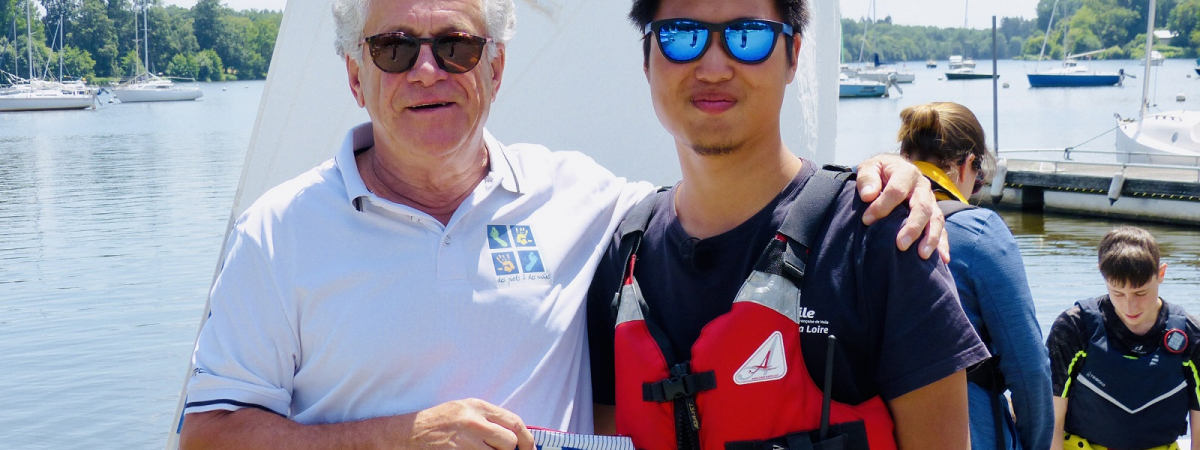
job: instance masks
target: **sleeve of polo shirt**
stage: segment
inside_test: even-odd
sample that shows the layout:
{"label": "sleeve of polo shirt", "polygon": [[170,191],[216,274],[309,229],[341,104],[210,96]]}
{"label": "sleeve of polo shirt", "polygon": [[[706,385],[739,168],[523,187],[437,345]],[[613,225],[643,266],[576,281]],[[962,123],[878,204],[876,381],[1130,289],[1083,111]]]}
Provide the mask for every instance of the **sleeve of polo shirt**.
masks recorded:
{"label": "sleeve of polo shirt", "polygon": [[876,374],[876,381],[885,400],[891,400],[942,379],[986,359],[989,355],[961,308],[952,275],[939,258],[920,259],[915,246],[906,251],[896,249],[896,236],[908,213],[907,207],[898,209],[867,232],[859,288],[871,302],[882,303],[883,327],[879,347],[879,368]]}
{"label": "sleeve of polo shirt", "polygon": [[299,347],[293,325],[282,307],[281,298],[263,244],[238,227],[232,236],[229,252],[211,292],[209,317],[201,329],[193,356],[194,369],[187,387],[186,414],[217,410],[234,410],[245,407],[255,407],[287,416],[291,400],[292,384]]}

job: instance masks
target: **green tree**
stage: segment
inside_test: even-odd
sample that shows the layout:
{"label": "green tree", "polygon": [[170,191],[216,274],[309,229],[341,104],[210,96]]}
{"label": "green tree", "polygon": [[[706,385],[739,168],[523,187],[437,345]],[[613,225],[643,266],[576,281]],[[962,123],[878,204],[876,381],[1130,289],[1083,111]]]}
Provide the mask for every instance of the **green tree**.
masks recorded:
{"label": "green tree", "polygon": [[197,74],[196,79],[202,81],[222,81],[224,78],[224,66],[218,54],[209,48],[198,53],[195,59],[197,66]]}
{"label": "green tree", "polygon": [[90,79],[95,77],[94,67],[97,64],[87,52],[78,48],[71,46],[67,46],[62,50],[63,58],[63,69],[66,77]]}
{"label": "green tree", "polygon": [[144,72],[146,69],[141,60],[135,51],[131,50],[123,55],[120,59],[120,66],[125,73],[132,76]]}
{"label": "green tree", "polygon": [[190,54],[175,54],[167,66],[166,72],[167,76],[196,79],[199,77],[199,67],[197,63],[195,55]]}
{"label": "green tree", "polygon": [[199,0],[191,10],[196,40],[201,49],[215,49],[218,40],[225,32],[221,18],[228,14],[227,8],[221,5],[219,0]]}
{"label": "green tree", "polygon": [[1176,37],[1172,38],[1170,42],[1171,45],[1183,47],[1190,47],[1194,50],[1200,47],[1200,0],[1185,0],[1178,5],[1170,14],[1168,20],[1168,27],[1177,33]]}
{"label": "green tree", "polygon": [[77,19],[71,26],[66,40],[74,46],[87,53],[95,62],[94,68],[96,75],[103,77],[122,76],[124,72],[120,65],[118,40],[113,20],[109,18],[107,5],[101,0],[83,0]]}

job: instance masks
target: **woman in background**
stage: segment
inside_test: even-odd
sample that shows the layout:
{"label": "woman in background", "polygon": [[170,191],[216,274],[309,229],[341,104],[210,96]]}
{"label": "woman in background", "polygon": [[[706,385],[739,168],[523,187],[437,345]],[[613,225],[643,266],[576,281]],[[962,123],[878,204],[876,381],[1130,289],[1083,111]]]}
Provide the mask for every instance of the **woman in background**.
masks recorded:
{"label": "woman in background", "polygon": [[[968,199],[982,187],[994,169],[994,158],[987,149],[983,130],[972,111],[957,103],[939,102],[908,107],[901,112],[902,125],[898,135],[902,155],[912,161],[931,181],[945,215],[952,258],[949,267],[956,282],[963,308],[972,324],[993,355],[991,359],[967,372],[972,448],[976,450],[1005,449],[1043,450],[1049,448],[1054,427],[1049,362],[1018,247],[1013,236],[999,215],[991,210],[969,206]],[[1011,391],[1011,411],[1004,393]]]}

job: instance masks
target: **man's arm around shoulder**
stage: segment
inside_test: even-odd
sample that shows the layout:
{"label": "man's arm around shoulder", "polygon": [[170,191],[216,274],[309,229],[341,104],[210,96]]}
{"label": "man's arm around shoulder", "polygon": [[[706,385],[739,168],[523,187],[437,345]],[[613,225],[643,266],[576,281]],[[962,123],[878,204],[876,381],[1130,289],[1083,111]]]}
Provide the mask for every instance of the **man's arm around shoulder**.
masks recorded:
{"label": "man's arm around shoulder", "polygon": [[503,449],[534,450],[532,435],[517,415],[479,399],[468,399],[449,402],[414,413],[335,424],[303,425],[273,413],[254,408],[245,408],[233,411],[222,410],[188,414],[185,419],[180,442],[180,449],[249,449],[272,448],[307,449],[439,449],[480,450]]}

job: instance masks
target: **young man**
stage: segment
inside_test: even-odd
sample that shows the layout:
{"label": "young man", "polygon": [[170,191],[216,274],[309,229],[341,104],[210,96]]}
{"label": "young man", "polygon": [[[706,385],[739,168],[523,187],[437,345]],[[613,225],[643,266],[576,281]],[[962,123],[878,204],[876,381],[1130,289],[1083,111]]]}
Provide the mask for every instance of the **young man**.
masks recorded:
{"label": "young man", "polygon": [[639,450],[747,450],[783,448],[826,448],[839,439],[846,448],[968,449],[965,369],[988,355],[960,308],[951,275],[940,261],[924,261],[913,251],[897,251],[891,238],[903,223],[902,211],[865,227],[860,220],[865,209],[850,187],[789,152],[780,138],[780,109],[786,87],[794,77],[806,13],[801,0],[635,0],[630,16],[645,35],[645,69],[658,118],[674,137],[684,179],[670,191],[646,199],[623,222],[589,290],[589,329],[598,429],[631,436]]}
{"label": "young man", "polygon": [[1105,280],[1108,294],[1080,302],[1060,315],[1052,326],[1047,343],[1051,362],[1055,417],[1055,436],[1051,449],[1116,449],[1177,449],[1176,439],[1187,431],[1187,421],[1190,414],[1193,450],[1200,449],[1200,406],[1196,381],[1200,375],[1195,368],[1200,352],[1195,344],[1200,336],[1200,322],[1180,307],[1164,301],[1157,295],[1168,265],[1160,262],[1160,251],[1155,239],[1145,230],[1133,227],[1120,227],[1108,233],[1099,244],[1099,269]]}

